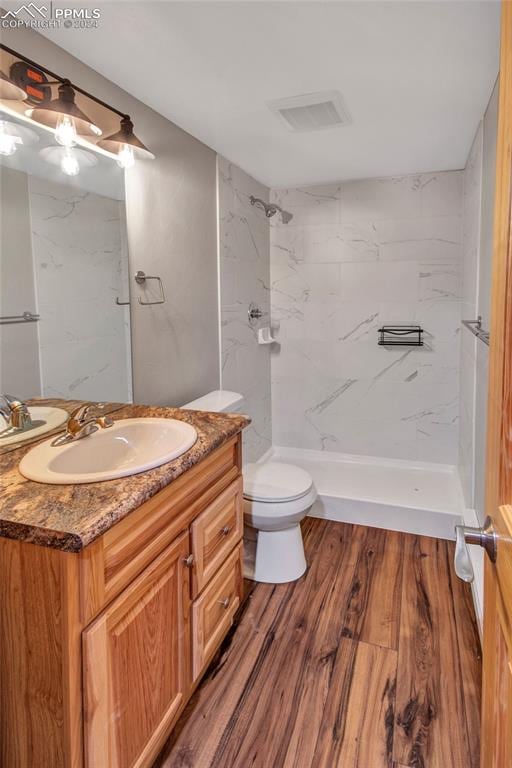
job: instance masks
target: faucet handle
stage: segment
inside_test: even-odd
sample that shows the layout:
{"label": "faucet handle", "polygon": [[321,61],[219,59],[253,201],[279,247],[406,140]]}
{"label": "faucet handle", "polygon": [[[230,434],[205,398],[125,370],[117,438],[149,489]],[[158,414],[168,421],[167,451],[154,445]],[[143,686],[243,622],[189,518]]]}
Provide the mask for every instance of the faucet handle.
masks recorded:
{"label": "faucet handle", "polygon": [[20,398],[5,393],[1,395],[1,396],[11,411],[21,411],[28,414],[28,409],[26,405]]}
{"label": "faucet handle", "polygon": [[18,430],[23,430],[32,427],[33,425],[32,419],[27,405],[20,399],[14,396],[8,394],[4,394],[0,396],[7,405],[7,410],[3,406],[1,409],[1,414],[9,421],[9,427]]}
{"label": "faucet handle", "polygon": [[95,405],[94,403],[88,402],[79,406],[70,413],[68,421],[72,421],[76,422],[81,425],[86,421],[90,411]]}
{"label": "faucet handle", "polygon": [[79,424],[83,424],[89,416],[92,409],[95,408],[99,411],[102,411],[105,407],[107,403],[83,403],[80,405],[73,411],[69,414],[69,421],[73,420],[78,422]]}
{"label": "faucet handle", "polygon": [[99,425],[103,428],[107,428],[113,426],[114,424],[114,420],[111,416],[107,415],[106,416],[102,416],[97,418],[96,420]]}
{"label": "faucet handle", "polygon": [[[81,405],[71,412],[67,424],[67,432],[73,434],[74,434],[89,421],[90,415],[90,411],[95,408],[99,409],[101,411],[106,405],[102,403],[93,403],[89,402]],[[100,416],[95,419],[99,426],[104,427],[109,427],[113,425],[114,421],[110,416],[106,415],[104,416]]]}

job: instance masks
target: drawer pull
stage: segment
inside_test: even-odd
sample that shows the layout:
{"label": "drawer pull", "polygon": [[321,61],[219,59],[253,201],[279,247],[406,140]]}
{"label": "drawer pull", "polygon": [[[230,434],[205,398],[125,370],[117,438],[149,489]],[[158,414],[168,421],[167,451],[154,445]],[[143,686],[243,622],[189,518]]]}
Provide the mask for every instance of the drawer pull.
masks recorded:
{"label": "drawer pull", "polygon": [[231,527],[227,525],[220,530],[221,535],[227,536],[230,533],[231,529]]}
{"label": "drawer pull", "polygon": [[228,597],[225,598],[219,601],[219,602],[225,610],[226,609],[229,607],[230,603],[230,598]]}
{"label": "drawer pull", "polygon": [[189,554],[183,561],[186,566],[190,568],[193,565],[194,561],[194,556],[193,554]]}

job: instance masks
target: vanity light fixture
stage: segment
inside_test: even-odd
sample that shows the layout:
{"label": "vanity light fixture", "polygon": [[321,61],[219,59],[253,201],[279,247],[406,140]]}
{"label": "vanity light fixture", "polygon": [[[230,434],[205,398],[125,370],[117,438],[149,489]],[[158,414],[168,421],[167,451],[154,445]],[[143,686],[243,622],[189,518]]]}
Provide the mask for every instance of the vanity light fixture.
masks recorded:
{"label": "vanity light fixture", "polygon": [[7,156],[13,155],[16,151],[18,147],[18,144],[22,144],[23,140],[20,136],[13,133],[10,128],[11,124],[3,120],[0,120],[0,155]]}
{"label": "vanity light fixture", "polygon": [[5,100],[15,100],[19,101],[27,99],[27,94],[24,89],[19,86],[12,80],[0,69],[0,99]]}
{"label": "vanity light fixture", "polygon": [[149,159],[155,159],[155,157],[133,132],[133,123],[128,115],[124,115],[121,120],[119,131],[98,141],[98,146],[112,153],[117,153],[118,158],[117,162],[120,167],[125,169],[131,167],[134,163],[137,156]]}
{"label": "vanity light fixture", "polygon": [[80,108],[75,104],[75,90],[68,79],[59,84],[58,97],[46,103],[31,107],[24,113],[36,122],[55,129],[55,135],[58,142],[64,146],[72,146],[76,142],[76,134],[86,137],[100,136],[102,132]]}
{"label": "vanity light fixture", "polygon": [[[17,98],[27,98],[29,106],[25,112],[26,117],[54,131],[56,140],[62,147],[70,149],[79,143],[78,137],[85,138],[92,148],[95,146],[117,156],[117,164],[125,170],[133,165],[137,157],[155,160],[155,157],[134,133],[133,124],[129,116],[97,97],[28,58],[0,42],[0,48],[20,60],[11,66],[10,73],[14,79],[9,79],[2,72],[0,82],[0,99],[14,98],[14,96],[3,96],[2,84],[6,82],[19,90]],[[101,128],[94,123],[75,102],[76,92],[93,101],[121,118],[120,130],[103,139],[95,142],[102,134]],[[20,86],[24,86],[23,73],[19,73],[19,84],[14,73],[17,67],[23,69],[27,67],[19,67],[21,61],[33,69],[44,79],[44,86],[51,95],[50,87],[58,84],[58,98],[52,99],[42,91],[38,96],[38,103],[29,103],[34,102]],[[71,161],[74,153],[68,153],[64,156],[68,169],[75,168],[75,163]],[[53,77],[53,81],[46,80],[46,76]]]}

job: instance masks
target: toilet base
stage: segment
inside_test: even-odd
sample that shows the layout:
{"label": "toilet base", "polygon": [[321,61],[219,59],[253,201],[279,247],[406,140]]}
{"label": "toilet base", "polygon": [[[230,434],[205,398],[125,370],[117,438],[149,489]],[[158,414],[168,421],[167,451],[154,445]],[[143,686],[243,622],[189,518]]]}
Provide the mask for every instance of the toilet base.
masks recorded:
{"label": "toilet base", "polygon": [[273,531],[257,531],[252,528],[246,527],[244,546],[244,576],[249,579],[264,583],[285,583],[293,581],[301,577],[306,570],[307,565],[305,557],[301,530],[300,525],[297,524],[283,530]]}

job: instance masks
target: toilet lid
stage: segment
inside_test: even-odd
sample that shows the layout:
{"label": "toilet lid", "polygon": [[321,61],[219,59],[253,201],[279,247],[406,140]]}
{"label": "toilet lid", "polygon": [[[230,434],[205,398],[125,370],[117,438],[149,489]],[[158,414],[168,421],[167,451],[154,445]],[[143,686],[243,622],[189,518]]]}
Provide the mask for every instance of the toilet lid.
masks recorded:
{"label": "toilet lid", "polygon": [[244,483],[244,497],[255,501],[276,502],[290,501],[302,497],[311,489],[313,482],[308,472],[298,467],[289,464],[268,462],[261,464],[246,464],[243,469]]}

